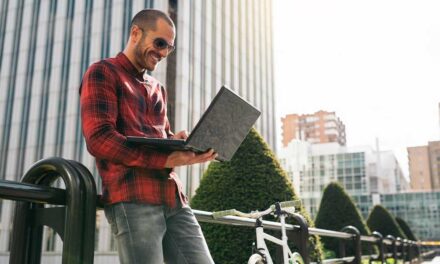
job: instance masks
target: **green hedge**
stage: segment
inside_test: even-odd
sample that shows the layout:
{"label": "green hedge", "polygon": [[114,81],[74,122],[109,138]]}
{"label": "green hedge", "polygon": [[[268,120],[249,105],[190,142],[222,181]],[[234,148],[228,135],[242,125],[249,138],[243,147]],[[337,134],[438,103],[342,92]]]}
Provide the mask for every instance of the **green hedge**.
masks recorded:
{"label": "green hedge", "polygon": [[[210,211],[218,211],[232,208],[246,212],[265,209],[270,205],[278,201],[293,200],[299,199],[294,190],[290,181],[273,154],[256,130],[252,129],[230,162],[212,162],[205,173],[195,194],[191,201],[191,206],[195,209]],[[238,227],[216,224],[200,223],[211,252],[216,263],[229,264],[246,263],[252,252],[252,243],[255,239],[255,230],[248,227]],[[314,236],[310,236],[311,258],[316,261],[321,259],[322,251],[319,239]],[[313,227],[313,223],[302,206],[299,210],[301,214],[307,218],[309,225]]]}
{"label": "green hedge", "polygon": [[376,231],[381,233],[385,237],[388,235],[392,235],[396,237],[407,238],[406,236],[393,216],[389,212],[387,209],[380,205],[376,205],[371,212],[367,220],[367,224],[371,231]]}
{"label": "green hedge", "polygon": [[396,221],[408,239],[415,241],[419,240],[417,238],[412,231],[409,226],[402,218],[396,217]]}
{"label": "green hedge", "polygon": [[[363,219],[359,211],[351,198],[340,184],[336,182],[329,183],[324,190],[319,209],[315,221],[316,226],[319,228],[337,231],[341,230],[344,227],[350,225],[356,227],[362,235],[369,235],[370,232]],[[339,239],[327,237],[320,237],[325,249],[333,251],[339,256]],[[353,255],[353,249],[349,245],[347,248],[347,255]],[[368,253],[366,246],[363,253]]]}

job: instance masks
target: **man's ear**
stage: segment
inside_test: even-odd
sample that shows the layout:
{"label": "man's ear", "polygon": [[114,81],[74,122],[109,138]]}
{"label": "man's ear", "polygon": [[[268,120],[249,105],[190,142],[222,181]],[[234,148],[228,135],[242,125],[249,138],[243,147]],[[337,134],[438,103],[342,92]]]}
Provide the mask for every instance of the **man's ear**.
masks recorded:
{"label": "man's ear", "polygon": [[137,43],[142,37],[143,32],[142,31],[137,25],[133,25],[130,30],[130,39],[133,43]]}

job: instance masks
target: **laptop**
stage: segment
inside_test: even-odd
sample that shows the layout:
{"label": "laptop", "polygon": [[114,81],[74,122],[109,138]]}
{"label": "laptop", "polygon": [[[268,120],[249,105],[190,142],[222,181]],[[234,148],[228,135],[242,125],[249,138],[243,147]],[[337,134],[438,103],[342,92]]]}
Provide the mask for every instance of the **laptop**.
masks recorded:
{"label": "laptop", "polygon": [[164,151],[187,150],[193,151],[197,153],[203,153],[213,148],[218,155],[216,159],[219,161],[229,161],[237,150],[260,115],[261,112],[245,100],[225,86],[223,85],[186,140],[180,139],[154,138],[127,136],[128,142],[145,145],[149,147]]}

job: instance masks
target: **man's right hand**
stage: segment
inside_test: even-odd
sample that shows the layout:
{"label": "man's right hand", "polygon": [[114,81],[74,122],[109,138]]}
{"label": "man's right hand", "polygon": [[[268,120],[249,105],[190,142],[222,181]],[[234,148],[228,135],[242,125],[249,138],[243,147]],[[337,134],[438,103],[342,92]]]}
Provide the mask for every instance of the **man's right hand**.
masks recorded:
{"label": "man's right hand", "polygon": [[197,154],[193,152],[189,151],[175,151],[170,154],[165,164],[166,169],[167,168],[172,168],[185,165],[190,165],[198,163],[202,163],[213,160],[217,157],[217,153],[215,153],[212,149],[207,152],[201,154]]}

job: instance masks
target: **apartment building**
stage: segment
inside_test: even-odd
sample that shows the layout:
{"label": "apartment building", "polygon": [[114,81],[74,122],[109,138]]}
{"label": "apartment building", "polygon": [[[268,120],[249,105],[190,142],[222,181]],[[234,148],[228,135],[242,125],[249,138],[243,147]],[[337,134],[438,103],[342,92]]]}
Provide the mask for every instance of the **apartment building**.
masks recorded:
{"label": "apartment building", "polygon": [[335,112],[319,111],[312,114],[305,114],[301,115],[297,114],[289,114],[282,118],[282,141],[284,148],[294,139],[306,141],[312,143],[312,144],[336,142],[342,146],[346,146],[345,124],[336,116]]}

